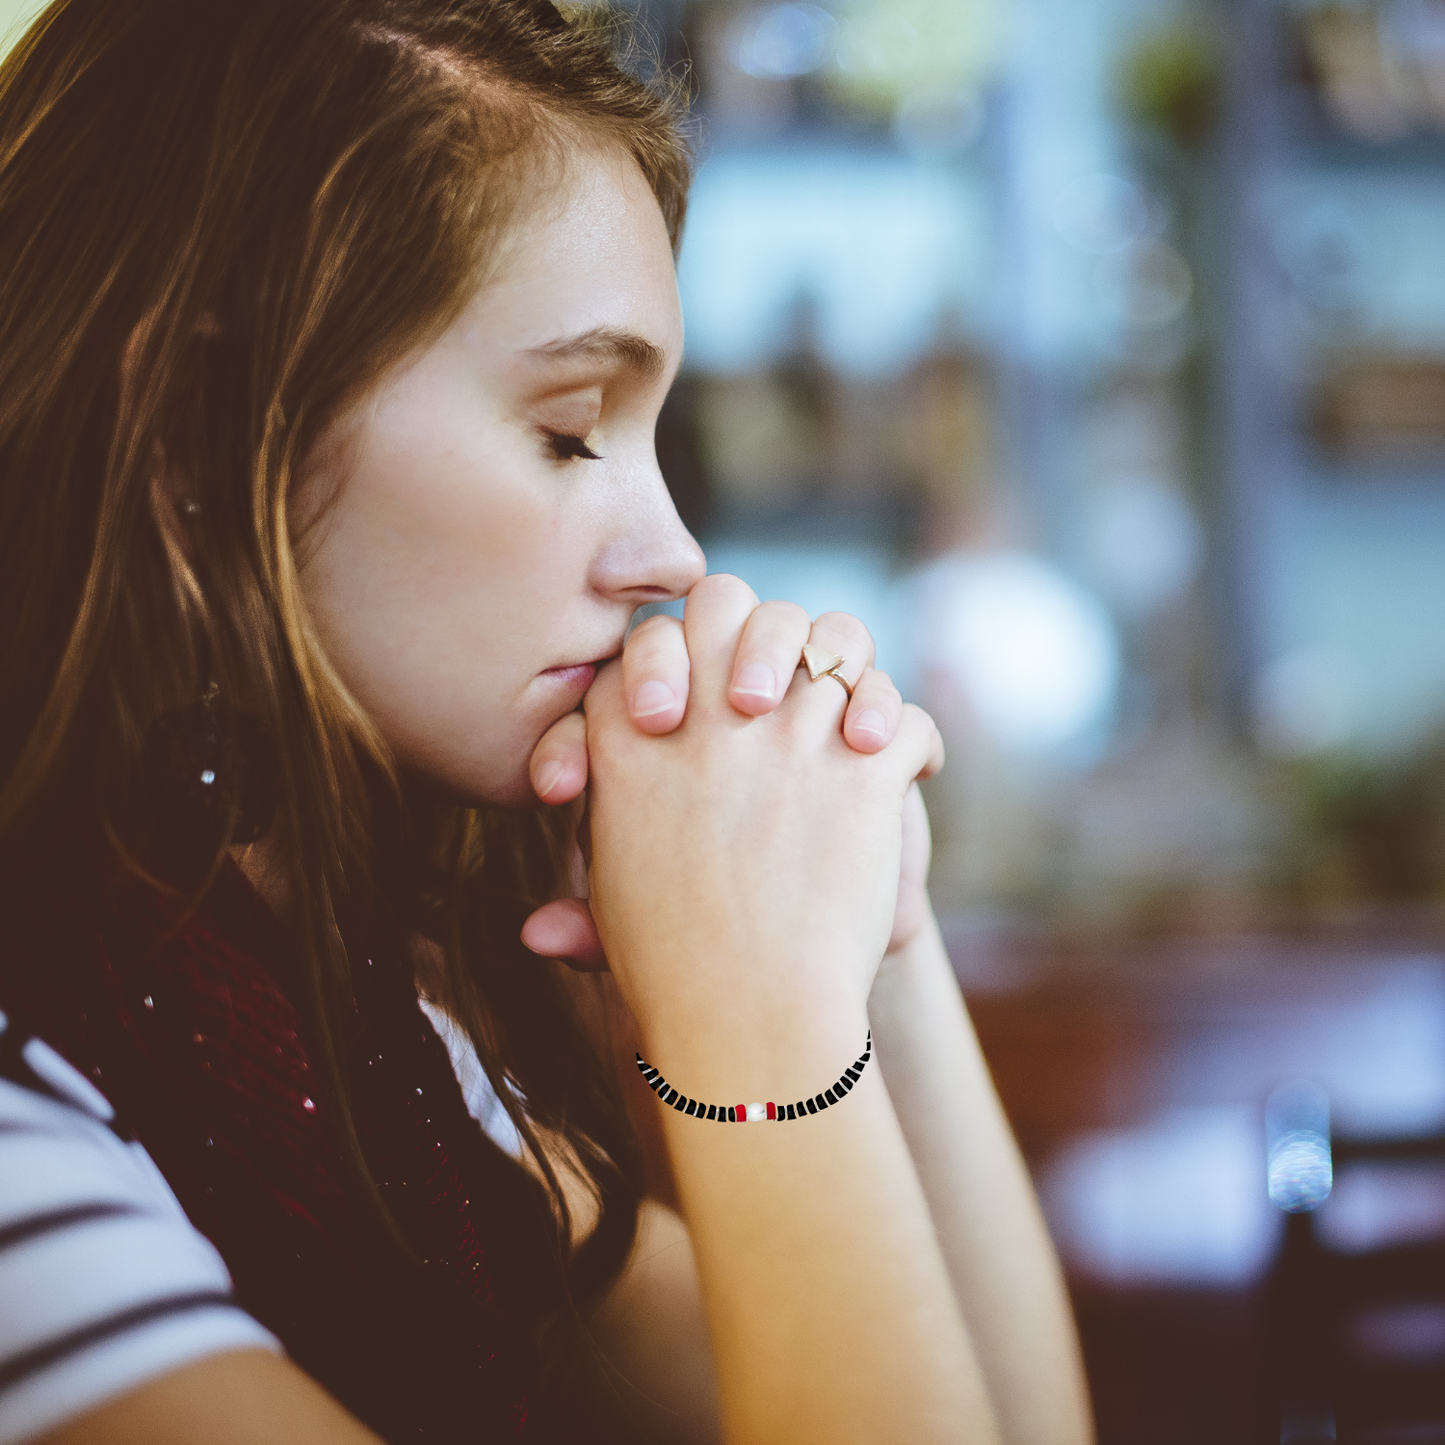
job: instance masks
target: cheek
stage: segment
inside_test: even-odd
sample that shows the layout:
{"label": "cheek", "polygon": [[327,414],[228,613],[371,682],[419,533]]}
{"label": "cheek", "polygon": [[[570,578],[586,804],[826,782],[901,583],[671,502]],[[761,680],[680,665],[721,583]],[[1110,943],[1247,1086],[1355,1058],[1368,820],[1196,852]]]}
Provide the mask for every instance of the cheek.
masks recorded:
{"label": "cheek", "polygon": [[382,433],[370,442],[321,525],[319,540],[302,574],[303,588],[331,662],[402,761],[463,792],[489,797],[514,790],[516,772],[550,718],[534,720],[526,693],[537,672],[561,659],[551,656],[568,603],[579,590],[568,586],[562,489],[536,476],[539,467],[504,429],[466,446],[408,429]]}

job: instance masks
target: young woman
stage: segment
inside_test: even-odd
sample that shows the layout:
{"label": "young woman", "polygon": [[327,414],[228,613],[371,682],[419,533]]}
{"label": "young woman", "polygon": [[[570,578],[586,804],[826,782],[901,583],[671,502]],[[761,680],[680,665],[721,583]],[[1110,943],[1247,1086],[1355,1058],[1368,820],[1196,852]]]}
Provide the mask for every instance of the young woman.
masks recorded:
{"label": "young woman", "polygon": [[[867,630],[841,613],[814,620],[705,569],[657,474],[651,433],[683,348],[672,266],[689,174],[673,99],[621,70],[597,31],[528,0],[55,0],[0,70],[0,918],[0,1442],[628,1440],[1086,1442],[1090,1429],[1058,1271],[926,905],[927,827],[914,783],[941,763],[934,727],[875,670]],[[663,1139],[670,1208],[645,1199],[640,1133]],[[638,605],[687,596],[686,615],[627,628]],[[613,1054],[640,1048],[654,1092]],[[774,1100],[743,1128],[732,1105]]]}

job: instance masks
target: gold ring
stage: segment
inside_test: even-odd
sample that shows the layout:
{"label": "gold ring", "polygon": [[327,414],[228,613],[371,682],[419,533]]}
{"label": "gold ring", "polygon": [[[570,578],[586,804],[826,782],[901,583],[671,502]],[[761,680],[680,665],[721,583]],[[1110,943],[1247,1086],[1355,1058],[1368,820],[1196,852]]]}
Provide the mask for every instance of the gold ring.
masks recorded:
{"label": "gold ring", "polygon": [[843,657],[810,643],[804,645],[799,666],[806,667],[811,680],[815,682],[823,677],[831,677],[843,687],[851,702],[853,695],[853,688],[841,674],[840,669],[846,664]]}

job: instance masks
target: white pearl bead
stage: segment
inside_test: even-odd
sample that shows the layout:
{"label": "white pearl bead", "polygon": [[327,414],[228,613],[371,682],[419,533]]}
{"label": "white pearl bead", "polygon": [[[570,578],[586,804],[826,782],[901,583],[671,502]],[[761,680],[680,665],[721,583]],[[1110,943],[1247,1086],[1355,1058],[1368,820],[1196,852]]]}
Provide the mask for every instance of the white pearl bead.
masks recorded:
{"label": "white pearl bead", "polygon": [[765,1121],[767,1116],[766,1105],[760,1102],[754,1102],[747,1105],[747,1122],[754,1122]]}

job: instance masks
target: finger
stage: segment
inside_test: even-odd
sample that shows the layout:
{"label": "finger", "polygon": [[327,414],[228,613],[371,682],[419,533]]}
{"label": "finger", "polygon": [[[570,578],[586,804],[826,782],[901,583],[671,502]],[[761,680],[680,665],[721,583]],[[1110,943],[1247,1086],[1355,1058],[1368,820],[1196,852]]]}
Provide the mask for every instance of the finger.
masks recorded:
{"label": "finger", "polygon": [[[813,622],[808,641],[815,647],[841,657],[843,661],[837,672],[847,687],[846,692],[852,692],[874,659],[874,641],[865,625],[850,613],[830,612],[822,615]],[[822,675],[812,680],[804,667],[799,674],[802,686],[808,689],[803,695],[809,708],[827,708],[833,717],[841,717],[848,704],[841,709],[836,705],[847,695],[835,679]]]}
{"label": "finger", "polygon": [[910,786],[903,805],[899,890],[893,928],[888,947],[890,952],[905,946],[916,937],[926,918],[928,910],[927,880],[931,850],[931,836],[926,808],[916,782]]}
{"label": "finger", "polygon": [[902,818],[902,843],[900,863],[900,877],[915,882],[921,887],[926,885],[932,850],[931,828],[926,806],[918,785],[913,783],[905,796]]}
{"label": "finger", "polygon": [[586,739],[586,720],[581,713],[569,713],[551,727],[534,748],[530,762],[530,777],[536,794],[543,802],[554,806],[572,801],[582,793],[588,781],[589,767]]}
{"label": "finger", "polygon": [[803,608],[791,602],[771,601],[759,605],[746,620],[733,664],[728,694],[733,707],[747,715],[760,716],[772,710],[783,697],[796,670],[803,645],[810,639],[811,619]]}
{"label": "finger", "polygon": [[530,950],[540,956],[559,959],[580,971],[603,971],[609,967],[588,904],[581,899],[570,898],[552,901],[533,912],[524,923],[520,940]]}
{"label": "finger", "polygon": [[682,621],[667,615],[657,615],[643,621],[627,638],[623,655],[623,688],[629,714],[634,722],[643,732],[662,735],[673,730],[682,722],[688,697],[690,665]]}
{"label": "finger", "polygon": [[888,751],[887,757],[895,758],[907,778],[924,780],[933,777],[941,770],[944,762],[944,746],[939,730],[928,713],[914,704],[904,704],[893,746]]}
{"label": "finger", "polygon": [[739,578],[725,574],[714,574],[697,583],[688,596],[685,608],[684,629],[691,666],[690,703],[701,711],[714,711],[728,705],[727,694],[734,660],[745,625],[759,604],[756,594]]}
{"label": "finger", "polygon": [[865,753],[877,753],[892,741],[902,714],[903,702],[900,694],[887,674],[868,668],[855,687],[845,715],[843,729],[845,738],[854,750]]}
{"label": "finger", "polygon": [[636,732],[635,726],[628,720],[623,687],[623,659],[613,659],[601,667],[583,699],[583,711],[589,728],[589,753],[604,745],[608,733],[620,723],[625,725],[629,733]]}

